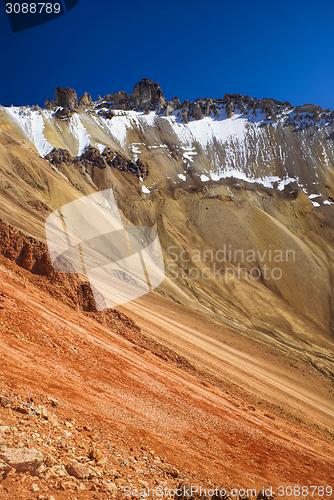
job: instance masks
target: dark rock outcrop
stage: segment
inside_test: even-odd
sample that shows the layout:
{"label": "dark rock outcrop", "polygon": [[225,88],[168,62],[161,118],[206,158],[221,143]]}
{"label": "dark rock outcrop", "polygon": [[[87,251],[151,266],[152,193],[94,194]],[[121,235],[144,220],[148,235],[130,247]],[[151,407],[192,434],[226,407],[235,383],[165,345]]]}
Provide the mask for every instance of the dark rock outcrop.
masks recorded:
{"label": "dark rock outcrop", "polygon": [[234,112],[234,105],[232,101],[228,102],[225,109],[226,109],[227,118],[231,118],[233,116]]}
{"label": "dark rock outcrop", "polygon": [[112,119],[115,115],[115,113],[110,109],[103,109],[98,112],[98,115],[106,119]]}
{"label": "dark rock outcrop", "polygon": [[89,107],[92,105],[92,101],[91,96],[89,93],[85,92],[79,99],[78,104],[78,106],[84,108]]}
{"label": "dark rock outcrop", "polygon": [[128,160],[125,156],[118,152],[113,151],[109,148],[107,146],[103,152],[102,151],[102,156],[107,164],[111,167],[123,171],[132,173],[139,177],[141,176],[144,179],[148,174],[148,168],[146,164],[142,163],[139,159],[135,162]]}
{"label": "dark rock outcrop", "polygon": [[89,146],[80,157],[80,162],[85,166],[91,166],[96,167],[100,169],[105,169],[107,166],[106,162],[102,155],[100,154],[99,150],[91,146]]}
{"label": "dark rock outcrop", "polygon": [[77,95],[75,90],[70,88],[66,88],[58,87],[57,88],[55,92],[55,105],[57,106],[61,106],[61,107],[73,109],[77,107],[78,103]]}
{"label": "dark rock outcrop", "polygon": [[67,150],[61,149],[54,149],[44,158],[61,171],[63,164],[67,166],[72,164],[76,167],[82,169],[82,168],[93,178],[95,168],[104,169],[108,166],[122,171],[131,173],[144,179],[148,174],[148,167],[139,159],[135,162],[127,158],[122,154],[106,147],[101,154],[98,149],[92,146],[89,146],[80,157],[74,158]]}
{"label": "dark rock outcrop", "polygon": [[74,158],[72,156],[67,150],[63,149],[53,149],[49,154],[45,156],[45,159],[51,163],[56,166],[61,165],[59,164],[64,163],[68,165],[74,162]]}
{"label": "dark rock outcrop", "polygon": [[295,107],[294,110],[297,113],[307,113],[309,114],[320,113],[324,110],[319,106],[311,104],[303,104],[305,105]]}
{"label": "dark rock outcrop", "polygon": [[167,102],[162,92],[160,85],[147,78],[143,78],[140,82],[136,83],[133,89],[133,96],[138,96],[141,101],[149,101],[152,105],[158,104],[163,105]]}
{"label": "dark rock outcrop", "polygon": [[58,119],[61,120],[68,120],[73,113],[73,110],[72,110],[68,108],[59,108],[55,114],[54,116]]}

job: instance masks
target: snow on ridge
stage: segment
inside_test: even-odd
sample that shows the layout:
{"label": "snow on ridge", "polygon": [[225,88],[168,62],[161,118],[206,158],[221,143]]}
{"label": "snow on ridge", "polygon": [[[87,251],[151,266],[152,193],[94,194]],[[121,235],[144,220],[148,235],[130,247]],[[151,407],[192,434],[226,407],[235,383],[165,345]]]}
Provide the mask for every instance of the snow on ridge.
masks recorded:
{"label": "snow on ridge", "polygon": [[90,144],[90,137],[85,128],[80,118],[77,114],[73,114],[70,119],[69,130],[72,134],[78,141],[78,155],[79,157]]}
{"label": "snow on ridge", "polygon": [[48,142],[44,136],[43,131],[44,133],[45,124],[44,120],[49,118],[49,113],[46,111],[37,111],[22,107],[12,107],[6,108],[6,112],[10,115],[19,126],[28,138],[36,147],[40,155],[44,157],[53,150],[53,145]]}
{"label": "snow on ridge", "polygon": [[[273,188],[275,183],[277,183],[277,189],[281,191],[285,188],[284,187],[292,182],[295,182],[299,183],[299,178],[286,176],[283,178],[276,176],[270,175],[259,177],[248,177],[246,173],[242,171],[235,168],[228,168],[224,171],[212,172],[210,173],[210,177],[212,181],[219,181],[220,179],[233,178],[245,181],[251,183],[256,183],[268,188]],[[202,174],[200,177],[202,181],[205,182],[210,179],[205,175]],[[201,178],[206,178],[204,180]]]}
{"label": "snow on ridge", "polygon": [[235,115],[231,118],[227,118],[221,112],[219,118],[205,117],[200,120],[192,120],[186,124],[176,120],[174,116],[165,118],[168,119],[173,130],[180,142],[189,147],[193,145],[193,141],[199,143],[204,151],[215,139],[222,144],[233,138],[237,140],[243,141],[246,131],[246,125],[248,122],[248,117],[240,115]]}
{"label": "snow on ridge", "polygon": [[[78,113],[72,114],[69,120],[64,121],[65,128],[78,140],[78,155],[82,154],[91,142],[102,152],[106,147],[88,134],[89,122],[94,122],[125,149],[127,145],[126,141],[129,129],[135,128],[144,133],[155,127],[157,120],[167,121],[176,137],[175,142],[182,151],[183,158],[189,162],[194,162],[197,153],[194,144],[199,144],[205,153],[208,147],[212,148],[212,152],[216,155],[214,145],[216,141],[225,147],[226,161],[224,166],[218,166],[219,157],[214,161],[218,168],[198,175],[203,182],[217,181],[221,179],[232,178],[238,179],[251,183],[257,183],[269,188],[277,187],[280,192],[291,182],[296,182],[299,187],[303,188],[298,178],[294,178],[287,175],[282,178],[274,175],[264,175],[258,178],[248,172],[245,165],[239,169],[234,166],[242,163],[242,158],[248,146],[248,137],[251,141],[261,138],[262,132],[266,137],[265,130],[260,127],[264,122],[264,114],[257,110],[255,115],[236,113],[228,119],[224,109],[219,109],[218,118],[210,116],[197,120],[192,119],[187,123],[183,123],[180,118],[174,114],[167,116],[158,115],[156,111],[146,114],[134,111],[115,111],[115,116],[111,119],[95,115],[83,116]],[[41,156],[45,156],[53,149],[53,145],[47,141],[44,134],[46,122],[53,126],[53,118],[54,112],[27,107],[11,107],[4,110],[14,120],[37,149]],[[159,142],[149,146],[144,143],[134,143],[127,146],[132,155],[137,162],[141,144],[149,149],[168,148],[163,138],[159,133]],[[318,202],[312,200],[323,195],[309,194],[305,191],[313,205],[317,208],[320,204],[330,205],[334,203],[327,200]],[[279,122],[288,118],[293,121],[293,111],[281,115]],[[324,164],[328,165],[329,159],[324,146],[322,154]],[[262,150],[263,154],[272,154],[271,150],[267,148],[268,144],[264,141]],[[277,153],[283,162],[288,153],[282,152],[280,145]],[[186,175],[178,174],[179,179],[186,181]],[[143,185],[142,190],[146,193],[151,192]]]}
{"label": "snow on ridge", "polygon": [[101,127],[106,126],[108,130],[111,135],[116,141],[120,143],[121,147],[124,148],[127,135],[127,129],[131,127],[129,120],[122,115],[115,115],[112,119],[108,119],[101,117],[95,117],[93,114],[92,116],[96,124]]}

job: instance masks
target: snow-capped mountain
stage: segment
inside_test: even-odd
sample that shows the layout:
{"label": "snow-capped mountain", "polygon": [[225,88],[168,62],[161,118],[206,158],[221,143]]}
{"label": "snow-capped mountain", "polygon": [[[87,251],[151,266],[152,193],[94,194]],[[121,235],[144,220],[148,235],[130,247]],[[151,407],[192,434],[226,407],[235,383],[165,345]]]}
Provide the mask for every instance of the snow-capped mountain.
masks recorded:
{"label": "snow-capped mountain", "polygon": [[[196,180],[203,183],[216,182],[222,179],[234,179],[282,191],[288,186],[287,192],[302,190],[309,198],[315,207],[332,204],[334,196],[333,184],[334,146],[334,114],[317,106],[307,105],[296,107],[270,99],[259,100],[241,96],[229,95],[221,99],[198,99],[193,103],[179,103],[177,98],[167,103],[161,92],[157,104],[151,96],[157,88],[157,84],[143,79],[144,90],[135,88],[132,96],[122,93],[108,95],[94,103],[88,97],[84,103],[73,108],[58,106],[59,102],[68,105],[73,103],[66,100],[66,95],[54,102],[47,101],[48,110],[35,107],[14,107],[4,110],[23,131],[43,157],[55,149],[66,149],[74,157],[80,157],[89,146],[97,148],[102,155],[106,147],[122,154],[134,163],[143,158],[145,163],[154,164],[168,179],[170,184],[191,187]],[[161,180],[153,174],[141,180],[143,192],[147,193],[162,188]]]}
{"label": "snow-capped mountain", "polygon": [[[121,91],[93,102],[88,93],[78,99],[74,90],[57,88],[54,102],[47,99],[44,110],[36,106],[0,108],[0,167],[1,217],[7,222],[41,240],[45,239],[44,222],[50,212],[80,196],[112,187],[124,219],[130,224],[154,226],[157,230],[163,247],[167,279],[160,288],[160,292],[187,306],[200,310],[256,338],[274,343],[286,350],[293,349],[324,373],[334,373],[331,351],[334,323],[334,113],[309,104],[295,107],[272,99],[258,99],[232,94],[220,99],[205,98],[181,103],[176,97],[169,101],[165,99],[159,85],[145,79],[135,85],[132,95]],[[253,269],[259,269],[259,276],[249,276]],[[210,259],[219,252],[225,259]],[[266,269],[274,273],[267,278]]]}

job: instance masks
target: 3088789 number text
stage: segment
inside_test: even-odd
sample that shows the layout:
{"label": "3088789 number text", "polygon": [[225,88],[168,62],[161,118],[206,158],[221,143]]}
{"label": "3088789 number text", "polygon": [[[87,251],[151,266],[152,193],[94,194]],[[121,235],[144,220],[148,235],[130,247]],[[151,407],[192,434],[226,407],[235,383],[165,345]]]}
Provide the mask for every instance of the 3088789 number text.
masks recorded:
{"label": "3088789 number text", "polygon": [[326,497],[332,496],[333,491],[331,486],[301,486],[297,485],[293,487],[291,486],[279,486],[277,493],[279,497],[285,496],[288,497],[292,496],[295,497],[314,497],[312,496],[321,497]]}
{"label": "3088789 number text", "polygon": [[58,14],[60,13],[61,9],[60,3],[21,3],[23,4],[15,3],[6,3],[6,14],[40,14],[44,13],[51,14],[53,13]]}

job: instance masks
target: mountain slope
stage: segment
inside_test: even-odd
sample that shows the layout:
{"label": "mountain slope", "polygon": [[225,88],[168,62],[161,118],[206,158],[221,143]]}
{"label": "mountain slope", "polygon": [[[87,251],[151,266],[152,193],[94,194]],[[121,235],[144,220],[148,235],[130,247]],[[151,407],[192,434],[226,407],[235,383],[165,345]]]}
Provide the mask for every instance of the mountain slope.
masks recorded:
{"label": "mountain slope", "polygon": [[[228,370],[220,371],[214,376],[200,370],[198,362],[189,370],[183,363],[167,362],[136,326],[123,315],[111,313],[113,328],[97,322],[94,314],[84,312],[65,300],[62,284],[58,284],[58,296],[50,297],[48,279],[31,275],[0,255],[1,374],[0,379],[0,446],[3,453],[4,439],[10,448],[30,447],[52,457],[52,461],[32,478],[29,474],[13,474],[0,481],[1,497],[5,499],[36,498],[43,494],[52,494],[58,499],[111,498],[105,489],[107,481],[116,482],[120,498],[124,496],[123,488],[164,485],[174,489],[181,481],[221,488],[256,488],[258,495],[265,484],[276,492],[279,485],[310,484],[329,486],[334,469],[332,432],[328,430],[332,419],[328,401],[331,384],[309,367],[300,364],[298,369],[291,367],[288,358],[279,358],[274,350],[250,340],[243,344],[234,332],[193,311],[184,314],[183,306],[173,308],[174,323],[190,325],[200,333],[208,326],[225,339],[219,348],[228,363]],[[272,372],[277,378],[277,388],[264,394],[253,394],[252,381],[257,368]],[[76,480],[58,467],[67,465],[75,459],[94,470],[89,481]],[[289,387],[293,374],[295,378],[295,387],[290,387],[287,401],[281,403],[279,385]],[[102,451],[105,462],[97,463],[88,459],[93,449]],[[233,354],[244,370],[246,384],[239,366],[230,364]],[[31,491],[31,479],[40,489]],[[267,380],[263,377],[259,384],[265,389]],[[194,355],[201,357],[201,349],[198,345]],[[306,379],[309,386],[308,393],[304,393]],[[262,367],[255,366],[261,358]],[[101,496],[96,496],[94,491],[101,491]]]}
{"label": "mountain slope", "polygon": [[198,310],[258,339],[272,344],[287,352],[293,352],[328,376],[333,376],[334,292],[334,245],[333,214],[334,192],[334,136],[333,113],[312,104],[296,107],[270,99],[259,100],[237,95],[227,95],[222,99],[199,99],[193,103],[166,100],[157,84],[145,79],[135,85],[132,96],[123,92],[108,95],[94,103],[87,94],[78,100],[74,91],[57,88],[55,102],[47,101],[45,111],[38,108],[1,108],[0,181],[3,220],[39,239],[45,240],[43,224],[48,214],[65,203],[85,194],[112,187],[123,217],[127,224],[154,226],[157,230],[163,247],[167,277],[157,291],[188,307]]}

